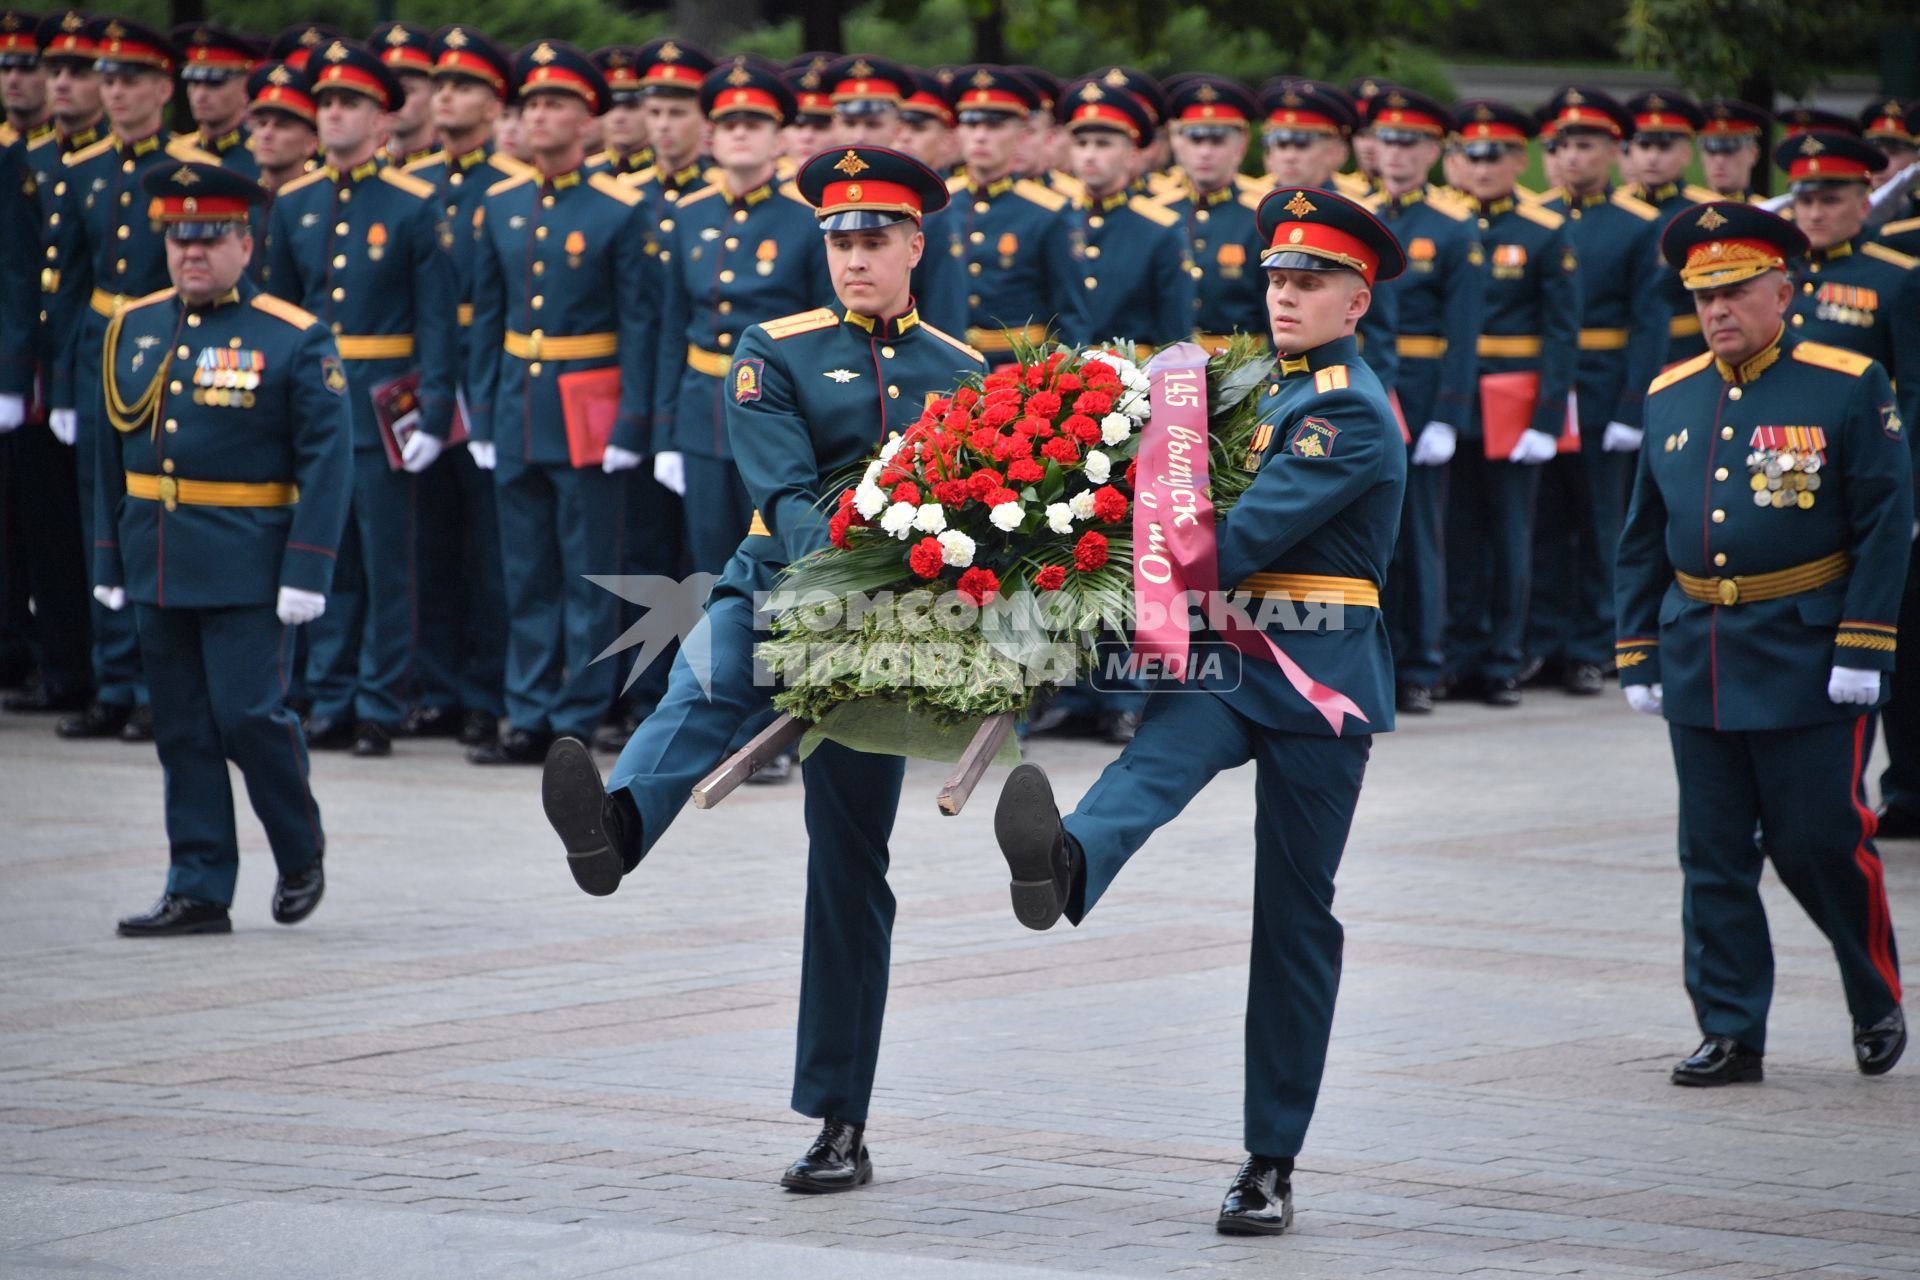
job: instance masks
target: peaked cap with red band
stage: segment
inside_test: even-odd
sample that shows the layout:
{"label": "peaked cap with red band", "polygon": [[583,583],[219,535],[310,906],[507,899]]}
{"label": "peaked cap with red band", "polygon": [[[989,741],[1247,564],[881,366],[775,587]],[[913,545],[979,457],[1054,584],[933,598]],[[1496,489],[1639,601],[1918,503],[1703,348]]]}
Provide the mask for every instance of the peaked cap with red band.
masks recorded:
{"label": "peaked cap with red band", "polygon": [[766,118],[783,125],[792,119],[797,109],[797,102],[778,65],[760,57],[742,54],[734,56],[707,74],[701,88],[700,102],[703,113],[713,121],[737,114],[748,114]]}
{"label": "peaked cap with red band", "polygon": [[1684,286],[1690,290],[1719,288],[1756,277],[1768,271],[1785,270],[1787,263],[1808,251],[1808,240],[1797,227],[1776,215],[1744,202],[1714,201],[1684,209],[1668,223],[1661,237],[1661,255],[1678,273]]}
{"label": "peaked cap with red band", "polygon": [[179,240],[214,239],[232,230],[246,230],[250,208],[266,204],[268,197],[264,187],[220,165],[196,163],[152,167],[141,177],[141,189],[149,198],[149,217],[163,227],[168,238]]}
{"label": "peaked cap with red band", "polygon": [[834,147],[817,153],[802,165],[794,181],[803,199],[815,208],[821,229],[826,232],[868,230],[908,219],[918,224],[924,216],[946,207],[949,198],[946,183],[938,174],[912,157],[888,148],[869,146]]}
{"label": "peaked cap with red band", "polygon": [[1262,266],[1268,269],[1303,270],[1350,270],[1359,274],[1369,286],[1397,278],[1405,269],[1406,257],[1393,233],[1361,205],[1337,193],[1316,188],[1279,188],[1263,198],[1257,212],[1257,226],[1263,243]]}
{"label": "peaked cap with red band", "polygon": [[433,45],[434,79],[462,78],[488,85],[503,102],[511,96],[512,61],[503,48],[470,26],[455,24],[443,28],[435,34]]}
{"label": "peaked cap with red band", "polygon": [[1129,91],[1106,86],[1098,78],[1088,77],[1073,82],[1064,89],[1054,109],[1055,117],[1072,133],[1087,131],[1111,131],[1124,135],[1139,149],[1152,143],[1155,127],[1153,117],[1139,98]]}
{"label": "peaked cap with red band", "polygon": [[1871,175],[1885,169],[1889,160],[1885,153],[1871,143],[1846,133],[1826,130],[1814,130],[1789,136],[1775,149],[1775,161],[1794,185],[1834,183],[1867,183]]}
{"label": "peaked cap with red band", "polygon": [[542,40],[526,46],[515,55],[513,66],[515,89],[520,98],[543,93],[557,93],[577,97],[585,103],[592,114],[602,114],[610,104],[610,94],[605,79],[587,56],[575,46],[560,40]]}

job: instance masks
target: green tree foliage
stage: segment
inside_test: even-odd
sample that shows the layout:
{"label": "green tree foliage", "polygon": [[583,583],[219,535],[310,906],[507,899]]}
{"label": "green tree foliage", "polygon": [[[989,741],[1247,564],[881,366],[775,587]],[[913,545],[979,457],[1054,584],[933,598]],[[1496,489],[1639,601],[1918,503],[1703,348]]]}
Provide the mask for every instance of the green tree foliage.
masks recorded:
{"label": "green tree foliage", "polygon": [[1883,0],[1828,0],[1814,5],[1801,0],[1629,0],[1622,26],[1621,52],[1638,65],[1671,71],[1687,89],[1701,94],[1754,92],[1755,86],[1770,86],[1793,98],[1801,98],[1816,85],[1821,67],[1870,59],[1873,37],[1893,11]]}

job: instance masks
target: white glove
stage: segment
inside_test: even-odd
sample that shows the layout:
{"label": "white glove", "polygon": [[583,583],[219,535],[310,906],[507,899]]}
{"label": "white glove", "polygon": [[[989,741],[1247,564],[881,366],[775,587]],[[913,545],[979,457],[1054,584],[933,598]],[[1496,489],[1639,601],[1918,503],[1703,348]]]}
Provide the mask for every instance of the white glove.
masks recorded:
{"label": "white glove", "polygon": [[48,426],[51,432],[60,443],[69,446],[75,445],[78,434],[78,425],[77,410],[55,408],[49,412]]}
{"label": "white glove", "polygon": [[94,598],[102,605],[113,612],[120,612],[126,604],[126,593],[122,586],[95,586],[92,591]]}
{"label": "white glove", "polygon": [[1540,465],[1553,459],[1557,452],[1557,442],[1555,438],[1543,432],[1528,427],[1522,434],[1509,456],[1508,461],[1525,465]]}
{"label": "white glove", "polygon": [[477,467],[482,470],[491,471],[495,469],[497,461],[495,442],[469,439],[467,446],[471,457]]}
{"label": "white glove", "polygon": [[24,424],[26,407],[24,397],[17,395],[0,395],[0,433],[10,432]]}
{"label": "white glove", "polygon": [[1452,427],[1434,420],[1424,427],[1416,440],[1411,458],[1412,464],[1424,466],[1443,465],[1451,460],[1457,448],[1457,431]]}
{"label": "white glove", "polygon": [[1650,685],[1627,685],[1623,691],[1630,706],[1633,710],[1644,714],[1657,716],[1662,714],[1663,694],[1663,686],[1658,683]]}
{"label": "white glove", "polygon": [[1630,452],[1638,450],[1641,446],[1643,435],[1642,429],[1632,427],[1616,421],[1608,423],[1603,434],[1602,445],[1603,452]]}
{"label": "white glove", "polygon": [[416,431],[407,439],[402,451],[402,467],[408,474],[418,474],[426,470],[440,455],[444,448],[444,442],[424,431]]}
{"label": "white glove", "polygon": [[654,460],[653,473],[655,479],[678,496],[685,496],[686,488],[684,456],[677,452],[664,452],[656,455]]}
{"label": "white glove", "polygon": [[1877,699],[1880,688],[1880,672],[1836,665],[1831,669],[1827,693],[1831,702],[1842,705],[1851,704],[1869,706]]}
{"label": "white glove", "polygon": [[610,474],[630,470],[639,466],[643,459],[642,455],[624,449],[610,443],[605,447],[603,459],[603,473]]}
{"label": "white glove", "polygon": [[297,626],[317,620],[325,611],[325,597],[320,594],[282,585],[278,591],[276,610],[279,619],[285,626]]}

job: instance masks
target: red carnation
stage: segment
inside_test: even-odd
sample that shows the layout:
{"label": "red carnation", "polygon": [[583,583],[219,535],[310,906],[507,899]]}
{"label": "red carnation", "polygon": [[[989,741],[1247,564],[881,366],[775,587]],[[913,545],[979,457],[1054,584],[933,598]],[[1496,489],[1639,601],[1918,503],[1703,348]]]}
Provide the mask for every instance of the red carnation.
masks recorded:
{"label": "red carnation", "polygon": [[1009,367],[994,372],[986,376],[982,383],[989,392],[1004,388],[1017,386],[1019,381],[1019,371],[1015,368]]}
{"label": "red carnation", "polygon": [[1039,590],[1048,592],[1057,591],[1064,585],[1066,574],[1065,567],[1058,565],[1050,565],[1039,570],[1034,577],[1034,584]]}
{"label": "red carnation", "polygon": [[1109,485],[1100,488],[1093,493],[1093,505],[1094,515],[1103,522],[1111,523],[1118,522],[1126,515],[1128,508],[1127,499],[1116,489]]}
{"label": "red carnation", "polygon": [[1010,461],[1007,470],[1007,476],[1010,482],[1023,483],[1034,483],[1044,479],[1044,467],[1029,458],[1018,458]]}
{"label": "red carnation", "polygon": [[1063,395],[1081,390],[1084,385],[1083,380],[1076,374],[1061,374],[1056,381],[1056,390]]}
{"label": "red carnation", "polygon": [[1130,461],[1124,475],[1124,480],[1129,490],[1137,490],[1136,480],[1138,467],[1137,459]]}
{"label": "red carnation", "polygon": [[1094,419],[1085,415],[1076,413],[1068,418],[1062,425],[1062,430],[1085,445],[1092,445],[1098,442],[1101,434],[1098,422]]}
{"label": "red carnation", "polygon": [[1048,391],[1040,391],[1029,397],[1026,406],[1027,414],[1049,420],[1061,410],[1061,398],[1058,394]]}
{"label": "red carnation", "polygon": [[970,415],[963,411],[957,410],[944,415],[941,421],[941,425],[945,431],[961,436],[971,430],[974,424]]}
{"label": "red carnation", "polygon": [[929,536],[921,539],[909,552],[909,566],[913,572],[922,578],[930,580],[939,576],[943,563],[943,550],[937,538]]}
{"label": "red carnation", "polygon": [[1101,533],[1089,531],[1081,536],[1074,548],[1074,560],[1076,568],[1083,572],[1092,572],[1104,566],[1108,559],[1108,541]]}
{"label": "red carnation", "polygon": [[1027,458],[1032,456],[1034,445],[1034,438],[1022,435],[1011,435],[1003,438],[996,448],[995,455],[998,459]]}
{"label": "red carnation", "polygon": [[834,547],[844,549],[848,546],[847,534],[852,522],[852,512],[848,509],[843,509],[829,519],[829,529],[830,541]]}
{"label": "red carnation", "polygon": [[1019,496],[1017,492],[1005,487],[992,490],[983,498],[984,505],[990,509],[1003,504],[1018,502]]}
{"label": "red carnation", "polygon": [[1031,436],[1049,428],[1046,419],[1029,415],[1021,418],[1013,423],[1013,430],[1019,434]]}
{"label": "red carnation", "polygon": [[980,399],[978,393],[970,387],[964,387],[957,390],[952,399],[953,406],[957,409],[968,409]]}
{"label": "red carnation", "polygon": [[1036,365],[1025,369],[1024,380],[1027,389],[1037,389],[1045,383],[1049,372],[1048,368],[1042,365]]}
{"label": "red carnation", "polygon": [[960,508],[969,500],[971,496],[968,484],[965,480],[954,479],[940,482],[934,485],[934,494],[936,499],[945,509],[954,510]]}
{"label": "red carnation", "polygon": [[1118,373],[1112,366],[1103,361],[1092,361],[1082,366],[1081,373],[1088,387],[1117,385],[1120,381]]}
{"label": "red carnation", "polygon": [[[1001,585],[996,574],[991,570],[976,566],[965,571],[961,576],[957,585],[957,592],[978,606],[983,606],[995,597]],[[937,553],[938,547],[937,540],[928,538],[927,542],[933,542]]]}
{"label": "red carnation", "polygon": [[1090,390],[1083,393],[1076,398],[1074,405],[1074,412],[1087,415],[1097,419],[1112,411],[1114,398],[1110,392],[1099,390]]}
{"label": "red carnation", "polygon": [[952,405],[951,397],[935,396],[928,401],[924,410],[924,417],[939,417],[944,415]]}
{"label": "red carnation", "polygon": [[919,505],[921,501],[921,494],[918,485],[908,480],[897,485],[892,490],[891,495],[893,502],[903,502]]}
{"label": "red carnation", "polygon": [[991,452],[998,438],[997,433],[990,429],[983,429],[972,432],[967,438],[967,443],[970,448],[977,453],[985,454]]}
{"label": "red carnation", "polygon": [[1050,372],[1056,369],[1068,356],[1064,351],[1055,351],[1046,358],[1046,367]]}
{"label": "red carnation", "polygon": [[1045,442],[1040,449],[1043,456],[1065,465],[1071,465],[1079,461],[1079,453],[1073,441],[1065,436],[1059,436]]}
{"label": "red carnation", "polygon": [[856,495],[856,489],[851,487],[842,490],[838,499],[838,506],[840,510],[845,510],[853,506]]}
{"label": "red carnation", "polygon": [[1001,487],[1003,480],[1001,474],[991,469],[984,468],[973,473],[967,480],[969,492],[975,497],[983,498],[989,493]]}
{"label": "red carnation", "polygon": [[889,490],[894,486],[911,479],[912,475],[910,471],[897,466],[888,466],[882,471],[877,480],[878,487]]}
{"label": "red carnation", "polygon": [[997,429],[1014,420],[1018,413],[1018,406],[1006,404],[993,404],[982,410],[979,421],[984,428]]}

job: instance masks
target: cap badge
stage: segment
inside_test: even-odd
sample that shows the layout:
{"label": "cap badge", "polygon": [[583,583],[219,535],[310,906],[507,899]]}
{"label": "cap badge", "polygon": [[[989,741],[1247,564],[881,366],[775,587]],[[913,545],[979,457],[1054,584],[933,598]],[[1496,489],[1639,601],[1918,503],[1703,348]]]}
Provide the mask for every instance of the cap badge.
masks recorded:
{"label": "cap badge", "polygon": [[1283,208],[1297,218],[1303,217],[1316,211],[1317,207],[1306,196],[1304,192],[1297,191]]}
{"label": "cap badge", "polygon": [[854,150],[849,149],[840,161],[833,166],[834,170],[846,174],[849,178],[856,177],[871,167],[868,163],[861,159]]}

